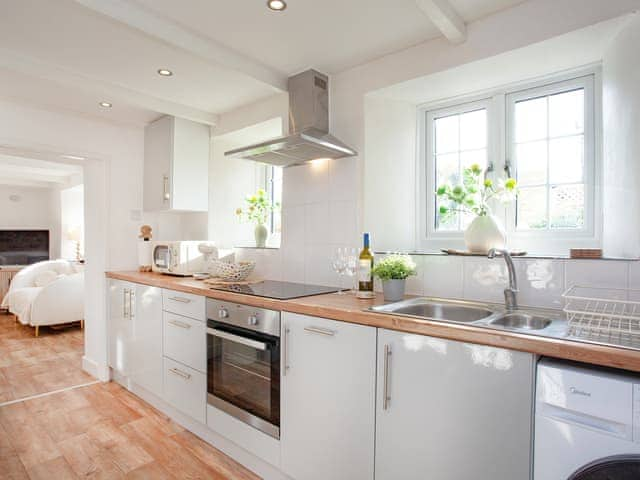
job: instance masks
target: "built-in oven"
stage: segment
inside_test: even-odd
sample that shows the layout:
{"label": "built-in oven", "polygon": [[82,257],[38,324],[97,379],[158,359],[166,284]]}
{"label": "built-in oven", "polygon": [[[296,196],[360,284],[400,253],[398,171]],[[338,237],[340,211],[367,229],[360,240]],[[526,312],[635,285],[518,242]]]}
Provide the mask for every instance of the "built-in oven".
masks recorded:
{"label": "built-in oven", "polygon": [[207,298],[207,400],[209,404],[227,413],[275,438],[279,438],[280,432],[280,312],[276,311],[220,301]]}

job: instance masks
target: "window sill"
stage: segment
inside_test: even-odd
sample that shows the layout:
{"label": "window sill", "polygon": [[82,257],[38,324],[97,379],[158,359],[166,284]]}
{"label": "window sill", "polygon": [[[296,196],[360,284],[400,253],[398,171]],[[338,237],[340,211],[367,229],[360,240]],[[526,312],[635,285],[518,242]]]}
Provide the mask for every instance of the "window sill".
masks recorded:
{"label": "window sill", "polygon": [[[586,260],[596,260],[619,261],[639,261],[639,258],[604,257],[595,259],[579,258],[572,258],[568,255],[560,255],[538,254],[529,253],[525,255],[515,256],[511,257],[515,260],[522,259],[542,259],[565,260],[579,261]],[[438,251],[410,251],[408,252],[402,252],[414,256],[438,256],[465,257],[465,255],[459,255],[449,254]],[[393,252],[385,251],[375,251],[374,253],[378,255],[385,255]],[[481,257],[485,255],[477,254],[479,255],[467,255],[470,257]]]}
{"label": "window sill", "polygon": [[262,247],[250,246],[235,246],[232,248],[237,249],[242,249],[261,250],[279,250],[280,248],[281,247],[269,246]]}

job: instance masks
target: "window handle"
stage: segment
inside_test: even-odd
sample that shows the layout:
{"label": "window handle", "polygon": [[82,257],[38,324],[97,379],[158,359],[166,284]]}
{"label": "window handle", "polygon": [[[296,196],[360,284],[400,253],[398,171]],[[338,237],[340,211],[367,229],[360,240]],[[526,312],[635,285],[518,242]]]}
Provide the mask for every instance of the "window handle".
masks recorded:
{"label": "window handle", "polygon": [[505,161],[504,170],[507,175],[507,178],[512,178],[511,168],[511,164],[510,160],[507,160]]}

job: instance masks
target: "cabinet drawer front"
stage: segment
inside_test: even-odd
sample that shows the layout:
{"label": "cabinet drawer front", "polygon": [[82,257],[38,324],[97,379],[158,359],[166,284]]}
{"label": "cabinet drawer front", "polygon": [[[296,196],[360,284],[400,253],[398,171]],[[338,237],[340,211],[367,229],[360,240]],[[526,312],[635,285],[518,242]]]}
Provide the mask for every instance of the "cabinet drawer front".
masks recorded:
{"label": "cabinet drawer front", "polygon": [[165,357],[163,362],[164,368],[164,396],[166,401],[185,414],[190,416],[200,422],[205,424],[206,410],[206,375],[182,364]]}
{"label": "cabinet drawer front", "polygon": [[206,370],[206,332],[205,323],[186,317],[168,312],[163,312],[163,338],[164,355],[172,359],[204,373]]}
{"label": "cabinet drawer front", "polygon": [[163,309],[169,312],[185,316],[200,321],[205,321],[205,300],[204,296],[195,295],[176,291],[163,289]]}

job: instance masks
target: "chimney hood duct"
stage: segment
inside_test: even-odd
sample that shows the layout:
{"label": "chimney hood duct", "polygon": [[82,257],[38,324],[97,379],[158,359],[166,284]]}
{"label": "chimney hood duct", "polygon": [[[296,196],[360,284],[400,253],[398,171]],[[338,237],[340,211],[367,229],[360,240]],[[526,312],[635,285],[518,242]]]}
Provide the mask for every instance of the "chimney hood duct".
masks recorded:
{"label": "chimney hood duct", "polygon": [[328,133],[329,120],[328,111],[328,77],[314,70],[307,70],[288,79],[289,102],[289,117],[290,135],[225,152],[225,157],[236,158],[241,158],[283,167],[303,164],[316,159],[325,158],[334,159],[356,155],[357,152]]}

